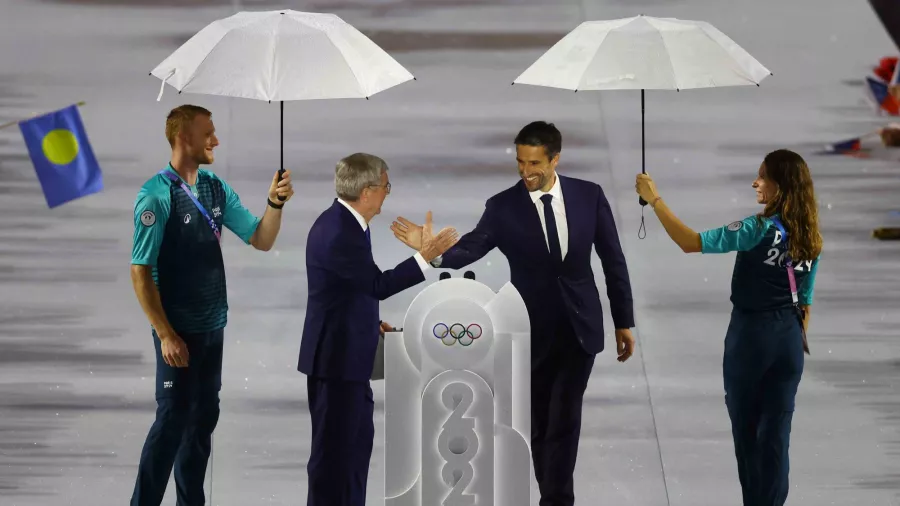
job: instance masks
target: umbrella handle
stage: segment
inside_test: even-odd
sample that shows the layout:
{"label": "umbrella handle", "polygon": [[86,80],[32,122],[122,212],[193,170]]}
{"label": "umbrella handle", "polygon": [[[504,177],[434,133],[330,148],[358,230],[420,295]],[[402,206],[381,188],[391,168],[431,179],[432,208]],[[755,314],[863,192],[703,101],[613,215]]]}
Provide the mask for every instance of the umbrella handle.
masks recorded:
{"label": "umbrella handle", "polygon": [[[280,183],[283,178],[284,168],[280,168],[278,172],[278,183],[279,181]],[[278,200],[280,201],[284,201],[286,200],[286,196],[284,196],[278,195]]]}

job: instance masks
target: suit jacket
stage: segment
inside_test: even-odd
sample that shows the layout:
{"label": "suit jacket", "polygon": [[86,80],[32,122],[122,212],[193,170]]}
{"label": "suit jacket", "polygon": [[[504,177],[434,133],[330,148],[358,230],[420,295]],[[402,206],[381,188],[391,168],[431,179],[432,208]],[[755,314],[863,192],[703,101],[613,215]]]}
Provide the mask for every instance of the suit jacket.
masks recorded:
{"label": "suit jacket", "polygon": [[372,372],[379,335],[379,302],[425,280],[424,273],[414,257],[410,257],[391,270],[381,271],[374,261],[371,248],[365,232],[351,212],[335,199],[333,205],[319,216],[310,229],[307,240],[306,261],[308,284],[308,299],[299,356],[298,372],[321,378],[355,381],[369,381]]}
{"label": "suit jacket", "polygon": [[528,310],[534,338],[549,337],[557,328],[558,317],[568,317],[577,338],[586,352],[594,354],[604,350],[604,336],[602,308],[591,264],[591,250],[595,249],[602,263],[613,320],[616,328],[630,328],[634,327],[633,302],[628,271],[610,206],[600,186],[588,181],[557,175],[561,185],[568,229],[568,251],[561,265],[557,266],[552,261],[536,207],[522,181],[490,198],[486,203],[484,212],[474,230],[462,236],[455,246],[443,254],[439,265],[443,268],[460,269],[480,259],[496,247],[505,255],[509,263],[512,283],[521,294]]}

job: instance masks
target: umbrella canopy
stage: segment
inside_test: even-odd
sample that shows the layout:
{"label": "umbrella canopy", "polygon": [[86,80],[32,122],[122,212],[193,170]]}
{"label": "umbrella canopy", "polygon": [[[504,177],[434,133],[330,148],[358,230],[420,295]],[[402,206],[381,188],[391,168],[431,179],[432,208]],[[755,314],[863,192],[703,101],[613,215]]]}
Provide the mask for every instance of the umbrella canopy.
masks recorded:
{"label": "umbrella canopy", "polygon": [[236,97],[280,102],[281,124],[281,165],[280,174],[284,174],[284,101],[347,98],[368,98],[378,92],[416,78],[366,36],[334,14],[279,10],[256,12],[246,11],[212,22],[192,37],[149,73],[163,81],[156,101],[160,101],[167,82],[180,92]]}
{"label": "umbrella canopy", "polygon": [[756,85],[772,73],[728,37],[707,22],[655,17],[642,16],[613,20],[587,21],[578,26],[552,47],[517,78],[513,84],[525,84],[559,88],[577,91],[585,90],[650,89],[674,90],[742,85]]}
{"label": "umbrella canopy", "polygon": [[154,69],[151,74],[181,92],[226,96],[271,101],[349,98],[367,98],[381,91],[413,79],[413,75],[366,36],[334,14],[280,10],[257,12],[243,12],[212,22],[192,37]]}

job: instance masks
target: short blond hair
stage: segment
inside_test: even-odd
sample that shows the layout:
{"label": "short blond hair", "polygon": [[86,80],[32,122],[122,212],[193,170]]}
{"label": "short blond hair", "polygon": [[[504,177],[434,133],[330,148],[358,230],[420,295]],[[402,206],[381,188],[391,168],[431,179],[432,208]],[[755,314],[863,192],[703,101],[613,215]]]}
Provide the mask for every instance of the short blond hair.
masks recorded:
{"label": "short blond hair", "polygon": [[166,137],[171,147],[174,147],[176,138],[182,131],[190,126],[197,115],[204,115],[211,118],[212,112],[200,106],[185,104],[171,110],[167,117],[166,124]]}

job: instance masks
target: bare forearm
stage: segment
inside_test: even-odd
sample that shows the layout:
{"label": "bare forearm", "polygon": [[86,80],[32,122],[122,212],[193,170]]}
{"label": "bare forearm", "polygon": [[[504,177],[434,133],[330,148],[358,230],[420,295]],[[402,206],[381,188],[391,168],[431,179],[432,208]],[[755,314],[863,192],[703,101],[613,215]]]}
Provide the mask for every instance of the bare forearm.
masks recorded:
{"label": "bare forearm", "polygon": [[674,242],[685,252],[700,252],[702,247],[700,235],[682,222],[668,207],[664,201],[660,199],[656,203],[654,207],[655,212],[667,233]]}
{"label": "bare forearm", "polygon": [[131,270],[131,276],[134,290],[138,300],[150,323],[156,331],[159,336],[164,337],[174,334],[174,331],[166,316],[162,307],[160,296],[157,288],[152,278],[151,266],[141,265],[132,265]]}
{"label": "bare forearm", "polygon": [[254,234],[251,239],[251,245],[255,248],[262,251],[269,251],[274,245],[277,237],[279,233],[282,219],[282,210],[273,208],[268,206]]}
{"label": "bare forearm", "polygon": [[811,316],[811,306],[807,305],[800,306],[803,313],[803,327],[804,331],[807,331]]}

